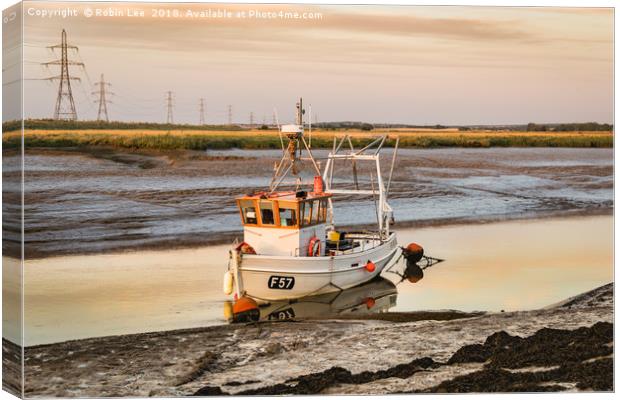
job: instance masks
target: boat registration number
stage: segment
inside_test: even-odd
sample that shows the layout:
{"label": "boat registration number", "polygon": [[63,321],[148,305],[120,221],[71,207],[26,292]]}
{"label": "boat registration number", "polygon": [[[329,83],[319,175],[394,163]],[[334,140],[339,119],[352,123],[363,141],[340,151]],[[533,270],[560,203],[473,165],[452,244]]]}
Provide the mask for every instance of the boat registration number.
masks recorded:
{"label": "boat registration number", "polygon": [[295,284],[295,277],[277,276],[270,276],[268,282],[268,287],[271,289],[278,289],[289,290],[293,288]]}

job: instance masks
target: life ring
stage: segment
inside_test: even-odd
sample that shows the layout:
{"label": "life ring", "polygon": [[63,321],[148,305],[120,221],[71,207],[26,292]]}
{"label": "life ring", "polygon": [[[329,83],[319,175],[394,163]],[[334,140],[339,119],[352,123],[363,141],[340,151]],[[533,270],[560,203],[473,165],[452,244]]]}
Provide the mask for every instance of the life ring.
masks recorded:
{"label": "life ring", "polygon": [[320,255],[321,253],[321,242],[319,238],[315,236],[314,236],[310,239],[308,249],[308,256],[311,257],[315,257]]}

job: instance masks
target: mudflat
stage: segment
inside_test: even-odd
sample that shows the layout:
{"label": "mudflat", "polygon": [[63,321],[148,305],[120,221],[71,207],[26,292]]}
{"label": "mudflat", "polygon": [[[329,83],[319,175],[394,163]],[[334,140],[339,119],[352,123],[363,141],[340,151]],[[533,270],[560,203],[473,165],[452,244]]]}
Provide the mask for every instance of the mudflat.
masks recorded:
{"label": "mudflat", "polygon": [[[234,197],[268,188],[274,164],[281,156],[280,150],[224,150],[190,151],[133,150],[99,147],[48,149],[30,148],[26,150],[24,229],[26,258],[34,258],[70,254],[95,253],[152,248],[160,249],[201,246],[206,244],[227,243],[240,234],[239,214],[234,201]],[[399,153],[390,192],[390,201],[395,211],[396,227],[485,222],[508,219],[574,215],[611,215],[613,208],[613,149],[527,148],[449,149],[402,149]],[[19,242],[20,166],[18,155],[4,154],[5,208],[5,255],[20,256]],[[338,226],[363,226],[375,223],[370,199],[339,197],[335,203]],[[351,166],[343,162],[339,175],[348,176]],[[319,162],[326,154],[326,150],[315,151]],[[388,148],[385,155],[387,165],[391,156]],[[360,170],[360,176],[369,175]]]}
{"label": "mudflat", "polygon": [[[498,313],[465,313],[441,311],[434,317],[432,312],[402,314],[393,321],[383,319],[268,322],[78,340],[25,348],[26,397],[60,396],[71,397],[213,395],[236,394],[372,394],[426,392],[597,391],[613,391],[613,284],[609,284],[539,310]],[[4,339],[5,361],[10,362],[10,353],[19,348]]]}

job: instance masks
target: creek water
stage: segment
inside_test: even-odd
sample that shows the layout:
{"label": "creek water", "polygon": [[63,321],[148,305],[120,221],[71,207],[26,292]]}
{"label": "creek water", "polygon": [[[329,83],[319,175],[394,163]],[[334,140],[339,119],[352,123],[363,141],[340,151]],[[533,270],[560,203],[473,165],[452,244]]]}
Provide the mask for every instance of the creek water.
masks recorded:
{"label": "creek water", "polygon": [[[531,309],[546,306],[613,280],[613,216],[591,216],[551,219],[543,219],[402,229],[397,230],[399,243],[403,245],[412,242],[421,243],[428,255],[446,260],[426,270],[424,279],[414,284],[405,281],[396,286],[397,293],[379,307],[383,311],[409,311],[446,309],[491,311]],[[222,277],[227,266],[228,244],[176,250],[155,250],[89,255],[61,256],[29,260],[24,264],[24,307],[25,345],[31,345],[102,336],[197,327],[227,323],[223,311],[227,297],[222,292]],[[4,336],[17,342],[17,330],[6,326]],[[17,283],[6,280],[18,274],[3,274],[5,287],[19,287]],[[396,284],[401,279],[396,274],[384,273],[384,277]],[[20,268],[6,259],[4,268]],[[364,298],[364,288],[360,288],[355,296]],[[6,306],[17,303],[6,297]],[[402,265],[393,270],[402,270]]]}

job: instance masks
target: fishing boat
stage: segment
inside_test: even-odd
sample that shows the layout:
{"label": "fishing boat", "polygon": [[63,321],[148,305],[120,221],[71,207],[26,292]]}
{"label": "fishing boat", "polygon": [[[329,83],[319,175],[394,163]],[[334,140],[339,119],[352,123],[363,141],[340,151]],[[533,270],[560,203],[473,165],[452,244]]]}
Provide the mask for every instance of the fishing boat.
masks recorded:
{"label": "fishing boat", "polygon": [[[250,298],[257,302],[266,302],[298,298],[345,290],[372,280],[397,261],[403,253],[390,226],[393,221],[393,211],[387,201],[399,141],[395,145],[388,179],[385,183],[382,177],[380,153],[386,141],[386,136],[378,137],[357,151],[348,135],[334,140],[332,151],[320,160],[314,157],[311,148],[311,123],[308,124],[309,136],[306,141],[303,104],[301,98],[296,105],[296,124],[279,126],[283,157],[274,167],[274,172],[269,188],[264,191],[244,195],[236,199],[243,229],[243,241],[234,243],[230,253],[228,269],[224,277],[224,292],[237,300]],[[337,228],[334,223],[336,197],[343,195],[350,206],[356,207],[355,196],[361,196],[375,204],[376,226],[371,230],[344,231]],[[343,185],[344,179],[334,179],[335,162],[352,165],[353,185]],[[406,256],[419,260],[422,256],[422,249],[409,245]],[[304,182],[301,172],[303,162],[311,167],[311,178]],[[370,172],[370,180],[360,181],[358,171]]]}

